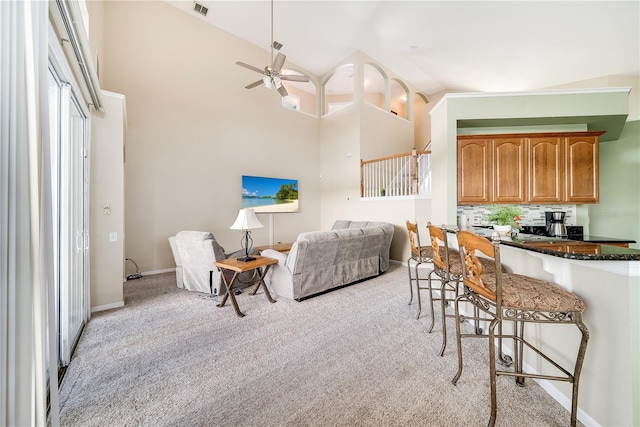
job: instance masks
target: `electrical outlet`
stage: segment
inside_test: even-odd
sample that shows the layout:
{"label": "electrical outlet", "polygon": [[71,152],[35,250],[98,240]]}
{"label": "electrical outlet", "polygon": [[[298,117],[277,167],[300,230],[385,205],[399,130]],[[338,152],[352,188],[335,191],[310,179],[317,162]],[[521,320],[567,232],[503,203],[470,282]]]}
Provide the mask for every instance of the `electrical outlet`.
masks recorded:
{"label": "electrical outlet", "polygon": [[107,216],[111,215],[111,207],[109,205],[105,205],[104,207],[103,205],[103,215]]}
{"label": "electrical outlet", "polygon": [[117,232],[110,232],[109,235],[109,241],[111,242],[115,242],[119,239],[118,238]]}

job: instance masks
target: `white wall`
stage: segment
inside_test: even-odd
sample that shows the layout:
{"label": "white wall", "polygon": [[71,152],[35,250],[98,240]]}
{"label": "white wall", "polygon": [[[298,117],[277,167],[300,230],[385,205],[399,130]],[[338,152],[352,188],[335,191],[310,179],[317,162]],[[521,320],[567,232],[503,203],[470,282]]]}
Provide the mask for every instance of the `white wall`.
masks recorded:
{"label": "white wall", "polygon": [[[93,112],[91,120],[90,219],[91,252],[90,269],[90,284],[91,306],[94,311],[104,309],[119,307],[124,305],[123,290],[124,268],[125,259],[124,252],[125,213],[124,194],[124,165],[123,152],[126,128],[126,110],[125,97],[119,94],[102,91],[104,112]],[[111,233],[115,233],[115,241],[110,239]]]}
{"label": "white wall", "polygon": [[[429,217],[430,201],[414,199],[406,201],[394,200],[373,201],[360,199],[360,160],[369,160],[410,151],[415,145],[414,121],[404,119],[389,112],[366,103],[363,87],[364,65],[373,61],[363,53],[357,52],[334,67],[339,68],[342,64],[353,64],[354,88],[353,105],[325,116],[321,119],[321,148],[320,152],[322,183],[322,210],[321,229],[329,229],[337,219],[384,221],[394,224],[396,230],[391,250],[391,260],[406,260],[409,252],[405,220],[418,220],[425,224]],[[400,78],[381,65],[388,78]],[[416,89],[410,86],[410,94],[415,94]],[[410,99],[408,103],[412,107],[414,102]]]}
{"label": "white wall", "polygon": [[321,138],[322,142],[320,155],[321,165],[321,196],[322,200],[321,223],[321,229],[328,230],[337,219],[353,219],[351,205],[359,203],[360,195],[360,136],[359,113],[355,104],[343,108],[323,117],[321,124]]}
{"label": "white wall", "polygon": [[[269,54],[256,47],[160,1],[142,2],[104,2],[104,50],[101,54],[102,88],[127,95],[128,123],[125,170],[126,178],[126,257],[134,259],[144,273],[175,267],[166,238],[181,230],[210,230],[229,253],[240,248],[240,233],[229,229],[241,206],[241,178],[242,174],[299,179],[300,213],[274,215],[274,240],[290,241],[301,231],[318,229],[320,225],[320,209],[319,118],[281,108],[281,96],[261,86],[247,91],[244,86],[255,80],[255,74],[234,64],[237,59],[260,67]],[[266,227],[253,232],[255,245],[269,243],[268,215],[258,215]]]}

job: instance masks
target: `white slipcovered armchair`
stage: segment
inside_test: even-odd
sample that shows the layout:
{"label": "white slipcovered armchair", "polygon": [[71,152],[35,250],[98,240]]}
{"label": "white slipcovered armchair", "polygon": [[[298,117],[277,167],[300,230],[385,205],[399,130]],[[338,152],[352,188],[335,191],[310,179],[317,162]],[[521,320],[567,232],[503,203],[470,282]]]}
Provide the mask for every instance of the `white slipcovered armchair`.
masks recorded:
{"label": "white slipcovered armchair", "polygon": [[[223,247],[219,245],[212,233],[199,231],[180,231],[174,236],[169,237],[169,243],[176,265],[176,282],[178,287],[193,291],[222,295],[227,291],[222,280],[222,274],[213,262],[229,258],[245,255],[242,250],[226,254]],[[248,284],[254,283],[251,272],[240,274],[239,281]]]}

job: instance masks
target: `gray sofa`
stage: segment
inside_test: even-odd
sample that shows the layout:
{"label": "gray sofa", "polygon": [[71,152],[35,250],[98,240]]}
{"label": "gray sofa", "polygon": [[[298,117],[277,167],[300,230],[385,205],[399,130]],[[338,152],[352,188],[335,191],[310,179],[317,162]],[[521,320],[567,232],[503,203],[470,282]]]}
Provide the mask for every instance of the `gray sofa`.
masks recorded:
{"label": "gray sofa", "polygon": [[270,250],[262,251],[263,256],[278,259],[278,263],[272,266],[265,277],[265,281],[270,291],[278,296],[299,301],[307,297],[358,281],[378,275],[389,268],[389,253],[395,227],[389,223],[379,222],[338,220],[333,226],[331,231],[319,231],[300,233],[288,254]]}

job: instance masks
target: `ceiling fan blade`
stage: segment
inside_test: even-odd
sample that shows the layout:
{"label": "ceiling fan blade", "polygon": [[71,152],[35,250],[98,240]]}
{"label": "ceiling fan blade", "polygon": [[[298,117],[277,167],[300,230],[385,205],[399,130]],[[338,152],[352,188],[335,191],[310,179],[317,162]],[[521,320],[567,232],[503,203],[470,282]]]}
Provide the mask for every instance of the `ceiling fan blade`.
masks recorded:
{"label": "ceiling fan blade", "polygon": [[288,93],[285,87],[282,84],[277,90],[280,94],[282,97],[286,97],[288,94]]}
{"label": "ceiling fan blade", "polygon": [[284,80],[300,82],[309,82],[309,78],[305,76],[299,75],[282,75],[280,76],[281,80]]}
{"label": "ceiling fan blade", "polygon": [[244,87],[247,89],[251,89],[260,85],[263,84],[263,80],[261,79],[259,80],[254,82]]}
{"label": "ceiling fan blade", "polygon": [[272,69],[277,73],[281,72],[282,66],[283,66],[286,59],[285,55],[279,52],[278,53],[272,65]]}
{"label": "ceiling fan blade", "polygon": [[265,74],[263,70],[248,64],[244,63],[240,61],[236,61],[236,64],[243,67],[253,71],[257,72],[261,74]]}

